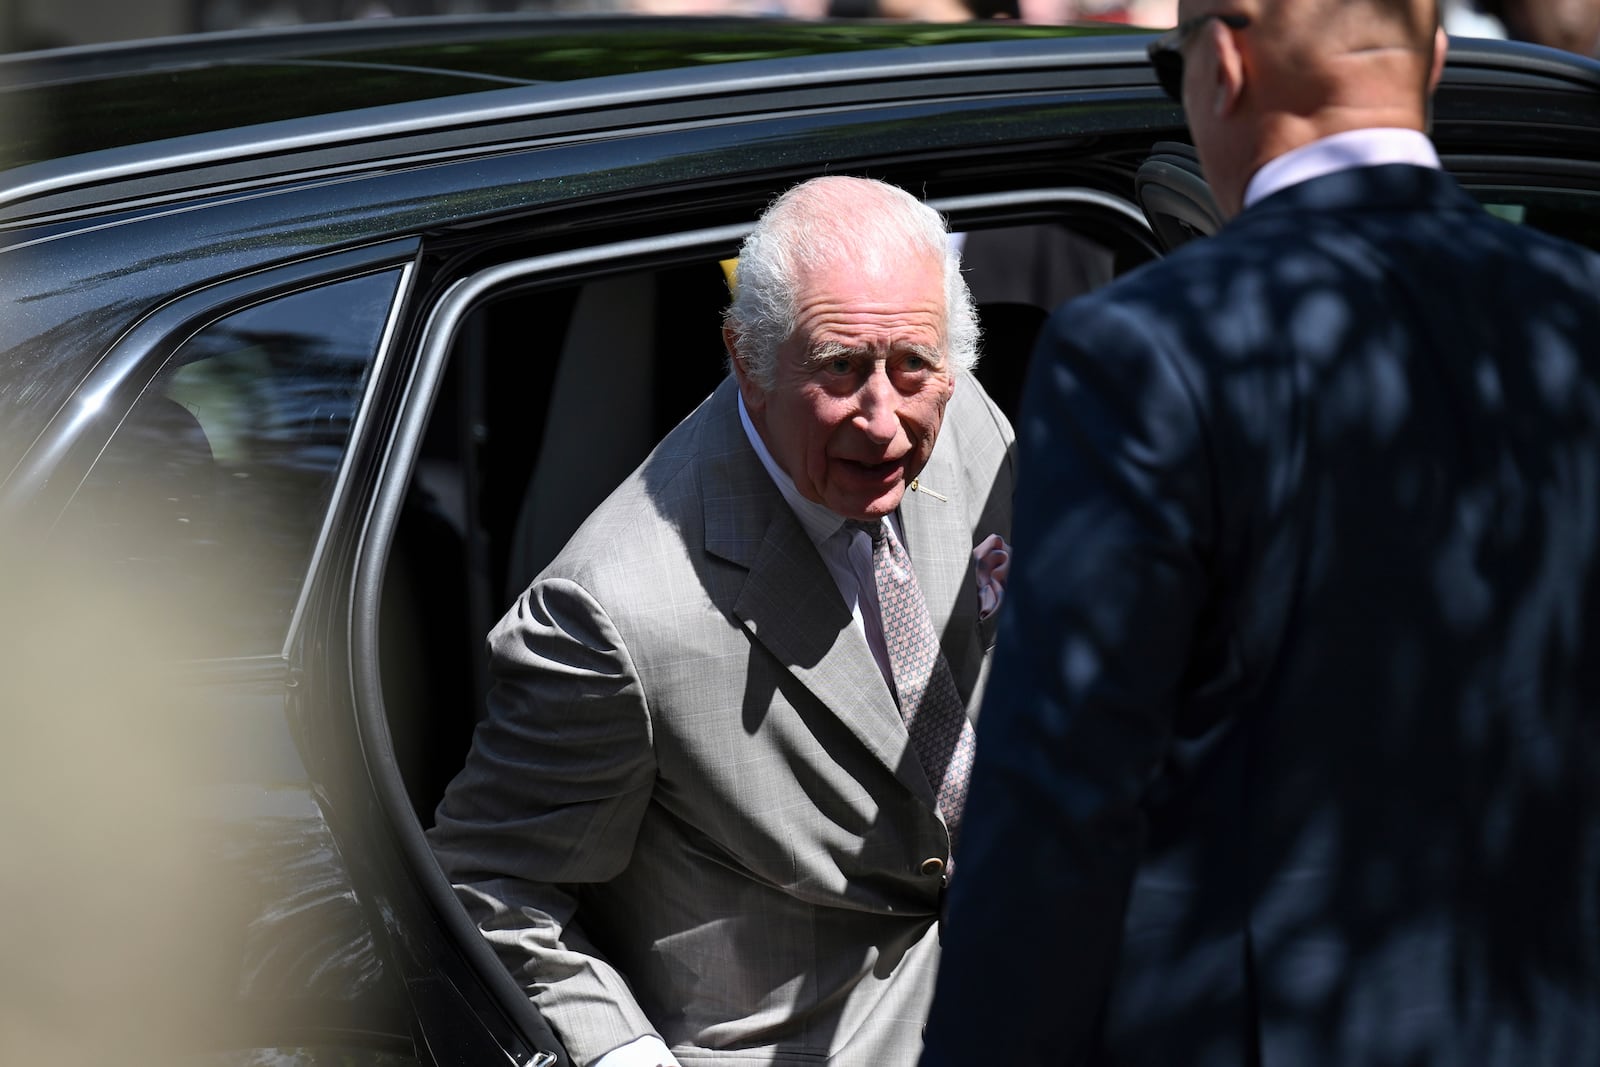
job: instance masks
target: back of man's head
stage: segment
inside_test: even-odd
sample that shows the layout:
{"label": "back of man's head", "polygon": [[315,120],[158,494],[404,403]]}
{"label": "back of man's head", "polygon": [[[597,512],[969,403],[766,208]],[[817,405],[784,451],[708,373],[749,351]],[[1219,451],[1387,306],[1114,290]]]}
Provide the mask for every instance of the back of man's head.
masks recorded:
{"label": "back of man's head", "polygon": [[1425,100],[1438,20],[1436,4],[1428,0],[1260,0],[1251,41],[1259,47],[1260,67],[1284,96],[1306,111],[1353,105],[1390,109],[1398,107],[1420,108]]}
{"label": "back of man's head", "polygon": [[1361,128],[1427,128],[1428,100],[1444,57],[1436,0],[1197,0],[1180,8],[1180,19],[1223,13],[1248,15],[1248,25],[1234,27],[1214,18],[1201,25],[1187,47],[1186,62],[1196,67],[1185,99],[1189,123],[1219,203],[1230,214],[1240,209],[1244,187],[1253,173],[1272,158],[1322,137]]}

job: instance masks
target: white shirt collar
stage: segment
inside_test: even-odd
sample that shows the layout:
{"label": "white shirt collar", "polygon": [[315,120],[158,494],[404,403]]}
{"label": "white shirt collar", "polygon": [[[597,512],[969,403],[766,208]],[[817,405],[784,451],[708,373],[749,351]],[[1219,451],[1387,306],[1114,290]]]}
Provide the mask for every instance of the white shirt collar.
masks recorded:
{"label": "white shirt collar", "polygon": [[1434,146],[1425,134],[1415,130],[1396,128],[1373,128],[1347,131],[1325,137],[1287,152],[1263,165],[1249,181],[1243,199],[1246,208],[1277,191],[1310,179],[1352,168],[1392,164],[1408,164],[1439,169],[1441,164]]}

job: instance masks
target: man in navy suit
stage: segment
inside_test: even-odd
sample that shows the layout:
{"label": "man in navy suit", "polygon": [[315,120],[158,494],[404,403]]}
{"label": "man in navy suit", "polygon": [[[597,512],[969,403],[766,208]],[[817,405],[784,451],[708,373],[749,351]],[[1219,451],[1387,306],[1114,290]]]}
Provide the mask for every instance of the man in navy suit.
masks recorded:
{"label": "man in navy suit", "polygon": [[1600,257],[1489,215],[1443,171],[1423,129],[1446,47],[1433,3],[1413,0],[1192,0],[1151,58],[1184,107],[1209,181],[1229,222],[1221,231],[1058,311],[1041,338],[1023,401],[1012,579],[984,716],[924,1064],[1403,1065],[1600,1064]]}

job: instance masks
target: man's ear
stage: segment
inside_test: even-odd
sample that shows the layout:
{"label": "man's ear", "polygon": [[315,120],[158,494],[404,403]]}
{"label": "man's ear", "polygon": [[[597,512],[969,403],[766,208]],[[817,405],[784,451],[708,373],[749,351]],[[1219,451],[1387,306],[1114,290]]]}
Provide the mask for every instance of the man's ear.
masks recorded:
{"label": "man's ear", "polygon": [[746,409],[753,414],[765,408],[765,392],[751,379],[745,359],[740,355],[734,330],[728,326],[723,326],[724,345],[729,358],[729,362],[745,405]]}
{"label": "man's ear", "polygon": [[1430,96],[1435,90],[1440,80],[1448,51],[1448,34],[1444,28],[1441,26],[1436,28],[1435,38],[1431,68],[1427,85],[1427,91]]}
{"label": "man's ear", "polygon": [[1212,112],[1215,118],[1229,117],[1238,107],[1244,91],[1247,75],[1246,58],[1240,48],[1237,35],[1219,20],[1212,20],[1208,28],[1212,35],[1216,56],[1215,75],[1213,87]]}

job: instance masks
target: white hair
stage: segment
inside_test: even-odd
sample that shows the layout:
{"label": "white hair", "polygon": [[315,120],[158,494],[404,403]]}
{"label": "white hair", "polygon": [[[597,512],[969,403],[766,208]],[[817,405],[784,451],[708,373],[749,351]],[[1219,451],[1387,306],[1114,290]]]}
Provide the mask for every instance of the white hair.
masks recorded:
{"label": "white hair", "polygon": [[944,266],[946,359],[954,369],[969,370],[977,363],[979,330],[974,302],[960,270],[959,254],[951,245],[944,217],[900,188],[875,180],[842,176],[824,176],[799,184],[775,199],[743,243],[737,264],[735,295],[723,318],[748,375],[765,391],[774,385],[778,347],[794,333],[797,311],[795,297],[801,273],[835,262],[856,262],[870,271],[916,256],[936,256]]}

